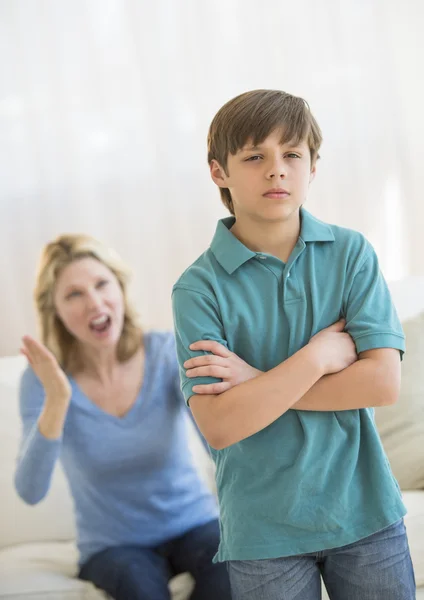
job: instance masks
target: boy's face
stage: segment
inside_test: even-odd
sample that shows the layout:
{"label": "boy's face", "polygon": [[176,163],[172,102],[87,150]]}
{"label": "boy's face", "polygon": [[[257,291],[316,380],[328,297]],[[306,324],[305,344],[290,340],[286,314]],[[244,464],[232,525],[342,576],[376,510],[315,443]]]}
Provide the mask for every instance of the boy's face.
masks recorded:
{"label": "boy's face", "polygon": [[230,190],[236,218],[268,222],[286,221],[299,212],[299,207],[305,202],[310,184],[315,175],[315,166],[311,165],[310,148],[305,140],[295,146],[289,143],[281,144],[282,130],[276,130],[255,148],[249,143],[234,155],[229,154],[227,164],[227,175],[222,167],[216,161],[212,161],[210,168],[213,181],[219,186]]}

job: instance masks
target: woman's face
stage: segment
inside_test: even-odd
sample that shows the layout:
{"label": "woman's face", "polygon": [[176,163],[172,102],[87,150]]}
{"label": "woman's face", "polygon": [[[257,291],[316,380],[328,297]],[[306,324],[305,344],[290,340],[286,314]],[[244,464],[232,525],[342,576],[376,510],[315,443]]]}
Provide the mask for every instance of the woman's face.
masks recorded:
{"label": "woman's face", "polygon": [[97,349],[116,346],[120,338],[123,326],[124,314],[124,299],[122,290],[116,277],[105,265],[96,259],[87,257],[72,262],[62,270],[56,282],[54,294],[54,303],[59,317],[68,331],[81,343]]}

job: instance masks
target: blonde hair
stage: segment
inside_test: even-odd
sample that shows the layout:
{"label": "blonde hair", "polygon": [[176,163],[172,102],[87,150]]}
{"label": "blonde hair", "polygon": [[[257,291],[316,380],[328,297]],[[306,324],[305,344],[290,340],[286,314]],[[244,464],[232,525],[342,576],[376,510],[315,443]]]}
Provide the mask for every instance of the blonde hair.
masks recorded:
{"label": "blonde hair", "polygon": [[54,290],[57,279],[64,268],[73,262],[85,258],[92,258],[104,264],[116,277],[122,290],[124,301],[124,319],[122,332],[117,346],[117,356],[119,361],[123,362],[131,358],[139,348],[142,342],[142,331],[138,321],[138,317],[128,298],[128,286],[130,275],[130,271],[114,250],[110,248],[91,236],[80,234],[65,234],[59,236],[43,248],[37,271],[34,297],[42,342],[53,353],[64,370],[68,372],[74,372],[81,367],[78,360],[77,340],[65,327],[57,314],[54,302]]}
{"label": "blonde hair", "polygon": [[[210,126],[207,140],[208,148],[208,163],[215,159],[228,175],[227,168],[228,154],[234,155],[250,141],[257,145],[264,141],[275,129],[282,129],[282,138],[281,143],[291,142],[297,144],[306,139],[310,150],[312,166],[319,157],[319,151],[322,141],[321,131],[305,100],[282,91],[276,90],[254,90],[242,94],[229,101],[217,112]],[[226,188],[220,188],[221,200],[226,207],[234,216],[234,209],[230,191]]]}

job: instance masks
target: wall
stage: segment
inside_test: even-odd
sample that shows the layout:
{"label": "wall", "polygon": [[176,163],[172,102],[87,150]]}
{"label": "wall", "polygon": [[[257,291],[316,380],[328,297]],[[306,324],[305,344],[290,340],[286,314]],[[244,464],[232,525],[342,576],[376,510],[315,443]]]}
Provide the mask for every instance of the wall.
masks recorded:
{"label": "wall", "polygon": [[0,269],[2,288],[0,296],[0,355],[16,353],[22,333],[34,333],[35,325],[31,298],[35,265],[41,245],[60,232],[88,231],[112,244],[135,269],[134,290],[146,327],[171,327],[170,290],[179,273],[204,250],[214,231],[216,220],[226,214],[207,172],[205,142],[209,122],[220,105],[239,92],[262,87],[283,89],[307,98],[322,128],[325,137],[318,175],[311,192],[309,208],[317,217],[362,231],[375,245],[388,280],[424,272],[423,210],[421,198],[422,144],[424,129],[422,75],[423,47],[421,40],[424,2],[407,0],[401,4],[392,0],[326,0],[325,4],[309,0],[294,2],[237,0],[216,0],[212,3],[189,0],[149,2],[138,0],[1,0],[0,7]]}

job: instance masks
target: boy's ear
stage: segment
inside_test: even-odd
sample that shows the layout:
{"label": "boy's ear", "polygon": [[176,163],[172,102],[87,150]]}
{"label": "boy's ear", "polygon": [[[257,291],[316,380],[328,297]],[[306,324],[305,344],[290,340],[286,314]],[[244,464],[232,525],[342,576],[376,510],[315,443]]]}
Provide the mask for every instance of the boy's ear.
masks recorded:
{"label": "boy's ear", "polygon": [[309,184],[310,182],[311,184],[314,179],[316,174],[316,163],[312,166],[309,180]]}
{"label": "boy's ear", "polygon": [[210,164],[210,171],[211,177],[215,184],[226,189],[229,185],[225,182],[227,177],[225,171],[214,158]]}

